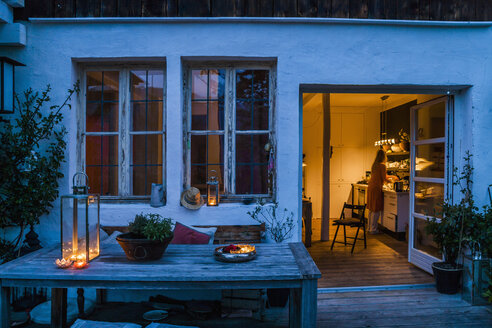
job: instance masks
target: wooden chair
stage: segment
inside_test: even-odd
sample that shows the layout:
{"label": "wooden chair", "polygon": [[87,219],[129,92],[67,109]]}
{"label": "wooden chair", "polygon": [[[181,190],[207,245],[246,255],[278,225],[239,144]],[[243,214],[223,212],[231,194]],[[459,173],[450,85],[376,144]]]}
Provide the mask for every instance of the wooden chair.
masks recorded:
{"label": "wooden chair", "polygon": [[[333,241],[331,247],[332,251],[335,242],[340,243],[347,245],[347,239],[353,239],[353,243],[348,245],[352,246],[351,252],[352,254],[357,240],[364,240],[364,248],[366,248],[366,237],[365,220],[364,216],[366,205],[355,205],[344,203],[340,217],[341,218],[334,221],[333,225],[337,227]],[[353,227],[357,227],[357,229],[355,237],[346,237],[346,226]],[[344,242],[340,242],[336,241],[337,234],[339,230],[340,226],[343,226],[344,234]],[[358,234],[361,227],[363,230],[363,238],[358,238]],[[346,218],[345,214],[345,210],[350,210],[351,216]]]}

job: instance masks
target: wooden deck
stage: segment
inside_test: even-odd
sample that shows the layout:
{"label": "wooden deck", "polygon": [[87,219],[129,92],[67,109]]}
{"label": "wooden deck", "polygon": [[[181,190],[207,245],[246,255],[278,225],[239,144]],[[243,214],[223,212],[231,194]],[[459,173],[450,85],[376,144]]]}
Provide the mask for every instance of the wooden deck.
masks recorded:
{"label": "wooden deck", "polygon": [[[320,219],[313,219],[313,225],[312,246],[308,250],[322,274],[322,278],[318,280],[318,288],[366,286],[398,285],[417,284],[430,284],[434,282],[431,275],[409,263],[407,259],[408,250],[407,243],[399,241],[385,234],[373,235],[367,235],[367,249],[363,248],[363,241],[357,241],[353,254],[350,253],[351,247],[336,243],[332,252],[330,249],[331,243],[335,230],[333,226],[330,227],[330,242],[320,242],[320,229],[321,223]],[[347,228],[347,235],[355,236],[355,229]],[[343,242],[343,232],[340,228],[338,240]]]}
{"label": "wooden deck", "polygon": [[[492,323],[492,310],[490,306],[471,306],[461,299],[460,294],[452,295],[438,294],[434,288],[381,291],[318,294],[318,304],[317,327],[335,327],[339,328],[358,327],[444,327],[448,328],[459,327],[490,327]],[[288,327],[288,307],[282,308],[267,309],[265,322],[247,318],[233,318],[198,320],[176,315],[172,315],[162,322],[174,324],[193,325],[203,328],[211,327],[220,328],[224,327],[273,328]],[[143,304],[133,303],[110,303],[98,307],[94,313],[90,315],[89,320],[131,322],[140,324],[144,327],[149,323],[142,319],[142,314],[151,309]],[[30,324],[26,328],[42,328],[49,326]]]}

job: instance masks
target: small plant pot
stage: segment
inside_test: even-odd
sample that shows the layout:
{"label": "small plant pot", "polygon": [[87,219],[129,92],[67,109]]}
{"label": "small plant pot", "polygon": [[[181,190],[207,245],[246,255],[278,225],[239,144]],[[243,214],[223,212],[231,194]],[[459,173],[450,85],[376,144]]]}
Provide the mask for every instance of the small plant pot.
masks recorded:
{"label": "small plant pot", "polygon": [[463,269],[461,265],[457,266],[449,263],[443,262],[434,262],[432,265],[433,273],[435,278],[436,284],[436,288],[439,293],[446,294],[455,294],[458,292],[460,285],[461,277]]}
{"label": "small plant pot", "polygon": [[127,233],[123,234],[120,234],[116,239],[124,251],[128,259],[134,261],[149,261],[156,260],[160,259],[167,248],[169,244],[173,238],[173,235],[167,238],[163,241],[159,241],[139,238],[132,233]]}

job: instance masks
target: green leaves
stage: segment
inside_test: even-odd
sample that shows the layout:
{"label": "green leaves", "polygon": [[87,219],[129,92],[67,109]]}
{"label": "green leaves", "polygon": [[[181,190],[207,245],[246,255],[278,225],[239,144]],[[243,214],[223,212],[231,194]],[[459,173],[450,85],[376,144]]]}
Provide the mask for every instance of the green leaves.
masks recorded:
{"label": "green leaves", "polygon": [[265,223],[265,227],[267,232],[275,242],[280,243],[286,239],[291,237],[294,224],[294,212],[289,212],[286,208],[278,215],[278,201],[271,204],[266,204],[261,198],[252,212],[248,211],[248,215],[250,215],[252,219],[260,223]]}
{"label": "green leaves", "polygon": [[162,241],[171,236],[174,228],[171,218],[164,218],[158,214],[145,214],[141,213],[136,215],[134,221],[129,224],[129,231],[137,235],[143,236],[148,239],[153,240],[157,240]]}
{"label": "green leaves", "polygon": [[0,173],[0,228],[11,226],[25,226],[39,223],[39,216],[48,213],[53,201],[58,197],[58,181],[63,175],[60,170],[61,164],[65,158],[65,141],[66,129],[61,125],[63,118],[62,110],[68,106],[68,102],[74,93],[80,90],[77,82],[72,89],[68,89],[68,96],[60,106],[52,105],[47,108],[47,104],[50,100],[49,94],[51,90],[50,85],[41,93],[29,89],[23,92],[22,97],[15,96],[18,115],[14,120],[0,125],[0,162],[2,166]]}

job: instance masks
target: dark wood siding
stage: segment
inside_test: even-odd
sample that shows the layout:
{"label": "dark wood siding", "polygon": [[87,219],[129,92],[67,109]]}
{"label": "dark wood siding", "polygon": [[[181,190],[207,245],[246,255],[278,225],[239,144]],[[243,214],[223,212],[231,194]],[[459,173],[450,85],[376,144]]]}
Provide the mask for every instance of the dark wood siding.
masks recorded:
{"label": "dark wood siding", "polygon": [[25,0],[25,8],[15,9],[15,20],[25,20],[31,17],[325,17],[367,19],[430,20],[461,21],[492,21],[492,7],[491,0]]}

